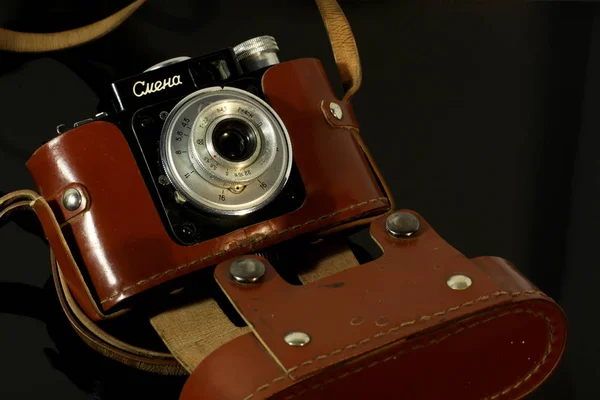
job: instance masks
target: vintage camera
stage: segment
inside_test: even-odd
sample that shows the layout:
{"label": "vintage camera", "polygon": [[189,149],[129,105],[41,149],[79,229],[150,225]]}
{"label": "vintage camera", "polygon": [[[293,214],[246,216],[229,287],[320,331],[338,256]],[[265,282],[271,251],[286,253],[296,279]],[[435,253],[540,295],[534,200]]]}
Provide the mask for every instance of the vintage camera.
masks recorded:
{"label": "vintage camera", "polygon": [[285,125],[267,102],[261,88],[261,79],[266,70],[279,62],[277,54],[279,48],[273,36],[261,36],[246,41],[236,46],[196,58],[180,57],[162,62],[137,75],[112,83],[112,103],[117,113],[105,119],[119,126],[131,146],[164,225],[174,240],[180,244],[191,245],[292,211],[302,204],[305,194],[304,188],[293,159],[292,146]]}
{"label": "vintage camera", "polygon": [[74,129],[61,129],[61,134],[39,148],[26,163],[61,232],[52,246],[66,282],[86,314],[96,320],[108,318],[134,306],[133,298],[156,287],[154,293],[168,294],[190,273],[210,268],[235,256],[256,252],[292,239],[311,241],[331,232],[365,225],[391,208],[391,200],[358,132],[358,126],[350,103],[338,99],[319,59],[303,58],[282,62],[278,61],[278,45],[273,37],[261,36],[232,47],[194,58],[182,57],[162,62],[140,74],[113,82],[96,117],[75,123]]}

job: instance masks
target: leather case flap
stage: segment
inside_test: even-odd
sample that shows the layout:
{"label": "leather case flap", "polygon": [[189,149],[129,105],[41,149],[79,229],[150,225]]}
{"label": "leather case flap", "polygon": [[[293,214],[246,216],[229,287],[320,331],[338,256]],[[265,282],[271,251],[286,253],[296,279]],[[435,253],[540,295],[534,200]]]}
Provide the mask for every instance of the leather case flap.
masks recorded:
{"label": "leather case flap", "polygon": [[[566,332],[564,316],[559,307],[518,273],[508,262],[499,258],[485,257],[469,260],[441,239],[420,216],[421,227],[416,237],[394,238],[385,231],[385,217],[374,220],[370,233],[385,251],[381,258],[303,286],[290,285],[282,279],[268,262],[263,280],[256,284],[241,284],[230,278],[229,267],[232,260],[220,264],[215,271],[215,276],[223,290],[254,332],[256,343],[245,343],[244,356],[239,355],[241,342],[253,340],[241,337],[223,346],[201,363],[188,382],[181,398],[192,392],[224,399],[277,398],[394,398],[402,392],[396,385],[404,386],[408,398],[452,398],[446,390],[459,390],[462,398],[497,398],[511,393],[509,398],[515,398],[534,389],[555,367],[563,352]],[[226,377],[217,379],[210,385],[199,384],[198,377],[226,359],[232,367]],[[312,340],[304,347],[292,347],[283,339],[288,332],[307,333]],[[472,280],[471,286],[463,290],[451,289],[447,281],[454,275],[466,275]],[[230,389],[224,381],[234,382],[245,369],[242,388]],[[214,391],[222,381],[225,386]],[[262,372],[247,372],[254,369]]]}

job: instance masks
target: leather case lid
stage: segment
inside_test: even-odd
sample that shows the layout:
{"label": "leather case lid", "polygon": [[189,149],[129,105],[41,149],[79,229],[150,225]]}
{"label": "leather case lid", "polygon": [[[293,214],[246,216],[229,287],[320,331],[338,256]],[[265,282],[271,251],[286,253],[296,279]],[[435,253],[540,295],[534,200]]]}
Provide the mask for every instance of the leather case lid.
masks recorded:
{"label": "leather case lid", "polygon": [[[191,376],[181,398],[244,399],[410,398],[415,399],[448,398],[475,399],[520,398],[537,387],[555,368],[563,353],[566,336],[566,321],[561,309],[517,272],[511,264],[500,258],[486,257],[469,260],[441,239],[423,219],[417,236],[404,239],[393,238],[385,232],[385,218],[379,218],[372,224],[371,234],[384,250],[382,258],[303,286],[293,286],[283,281],[269,264],[262,282],[254,285],[240,285],[229,276],[230,260],[216,267],[215,277],[232,303],[243,316],[253,331],[226,344],[206,358]],[[310,334],[311,342],[304,347],[290,347],[283,337],[292,330]],[[446,282],[457,273],[471,277],[472,285],[464,290],[452,290]],[[228,373],[218,377],[212,371],[222,370],[228,364]]]}

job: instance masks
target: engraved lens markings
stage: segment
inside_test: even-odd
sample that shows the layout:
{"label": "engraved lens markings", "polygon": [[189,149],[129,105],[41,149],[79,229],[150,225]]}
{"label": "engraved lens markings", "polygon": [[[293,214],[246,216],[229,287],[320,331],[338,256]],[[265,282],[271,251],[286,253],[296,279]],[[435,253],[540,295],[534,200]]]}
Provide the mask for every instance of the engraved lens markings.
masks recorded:
{"label": "engraved lens markings", "polygon": [[[252,108],[239,106],[231,108],[227,104],[219,105],[211,107],[205,107],[198,117],[196,124],[196,132],[200,131],[200,138],[195,141],[199,145],[194,149],[204,167],[208,170],[209,174],[214,175],[210,178],[224,180],[229,177],[231,177],[238,181],[241,180],[248,181],[264,172],[264,167],[259,171],[255,171],[257,166],[264,166],[268,163],[267,167],[272,163],[271,150],[267,147],[262,148],[249,165],[243,166],[238,168],[225,160],[222,160],[216,153],[216,151],[211,151],[206,147],[208,139],[207,136],[211,134],[211,129],[223,118],[232,117],[242,115],[243,117],[250,117],[249,123],[254,125],[255,134],[262,138],[263,134],[257,127],[264,125],[259,116]],[[229,170],[233,170],[230,175]],[[257,158],[258,162],[254,162]]]}
{"label": "engraved lens markings", "polygon": [[[289,147],[289,140],[279,120],[267,109],[261,109],[262,104],[256,103],[245,93],[241,96],[234,91],[218,90],[212,89],[213,98],[208,101],[183,100],[179,109],[177,105],[164,125],[170,130],[170,145],[165,149],[173,157],[171,162],[167,161],[171,175],[174,173],[182,193],[196,204],[219,210],[225,206],[224,210],[240,214],[246,213],[263,204],[279,190],[287,178],[291,164],[291,153],[287,151]],[[239,162],[228,163],[213,152],[209,151],[210,136],[215,125],[224,118],[235,118],[247,121],[260,141],[255,154],[251,156],[249,164],[238,167]],[[183,179],[178,181],[177,174]],[[270,167],[276,163],[275,169]],[[283,147],[286,151],[280,152]]]}

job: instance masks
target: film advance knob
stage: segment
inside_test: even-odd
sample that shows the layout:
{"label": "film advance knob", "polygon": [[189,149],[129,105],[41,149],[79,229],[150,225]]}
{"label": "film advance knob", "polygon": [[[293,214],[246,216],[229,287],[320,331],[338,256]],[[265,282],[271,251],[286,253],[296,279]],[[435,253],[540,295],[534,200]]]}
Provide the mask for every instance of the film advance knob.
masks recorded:
{"label": "film advance knob", "polygon": [[260,36],[245,41],[234,47],[234,52],[240,64],[245,72],[250,72],[280,63],[277,54],[279,50],[277,42],[272,36]]}

